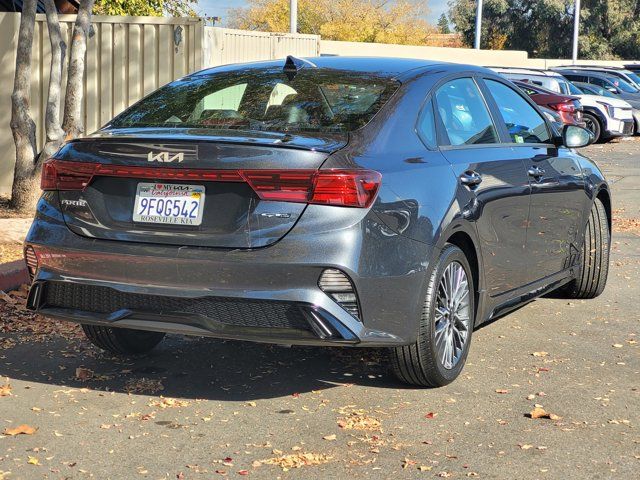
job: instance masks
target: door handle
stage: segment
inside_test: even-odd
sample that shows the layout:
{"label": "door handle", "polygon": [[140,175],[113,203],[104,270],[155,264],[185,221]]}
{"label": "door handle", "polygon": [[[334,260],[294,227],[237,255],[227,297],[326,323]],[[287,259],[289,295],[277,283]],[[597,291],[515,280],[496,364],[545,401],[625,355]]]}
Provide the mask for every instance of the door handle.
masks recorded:
{"label": "door handle", "polygon": [[478,185],[483,181],[481,175],[474,171],[467,171],[461,174],[459,178],[461,183],[462,184],[470,188],[476,187]]}
{"label": "door handle", "polygon": [[538,178],[544,175],[545,171],[545,170],[540,168],[537,166],[533,166],[528,169],[528,175],[535,178]]}

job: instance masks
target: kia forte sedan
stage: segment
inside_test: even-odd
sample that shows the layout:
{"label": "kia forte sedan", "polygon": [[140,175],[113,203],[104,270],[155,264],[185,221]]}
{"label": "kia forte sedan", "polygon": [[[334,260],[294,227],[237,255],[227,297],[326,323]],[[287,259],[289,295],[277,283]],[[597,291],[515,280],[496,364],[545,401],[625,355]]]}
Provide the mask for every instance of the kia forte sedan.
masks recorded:
{"label": "kia forte sedan", "polygon": [[24,248],[32,283],[27,307],[46,316],[80,323],[88,338],[100,348],[118,354],[139,354],[153,349],[167,332],[284,344],[389,348],[389,364],[402,381],[421,386],[443,386],[458,377],[468,354],[474,328],[548,292],[557,291],[573,299],[599,296],[607,280],[612,205],[608,185],[595,164],[574,150],[592,141],[590,132],[572,124],[557,132],[531,100],[507,80],[484,68],[407,59],[329,57],[306,59],[289,57],[285,60],[218,67],[195,73],[168,84],[131,107],[94,134],[65,144],[42,168],[42,196]]}

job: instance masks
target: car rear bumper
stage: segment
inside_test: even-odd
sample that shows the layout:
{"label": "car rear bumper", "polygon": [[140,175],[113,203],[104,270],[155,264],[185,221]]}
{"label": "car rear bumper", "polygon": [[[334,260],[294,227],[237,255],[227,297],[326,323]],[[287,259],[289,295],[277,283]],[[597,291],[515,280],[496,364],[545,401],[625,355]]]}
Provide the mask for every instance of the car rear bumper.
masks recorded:
{"label": "car rear bumper", "polygon": [[[267,248],[240,250],[181,247],[90,239],[71,232],[58,215],[60,211],[49,209],[46,200],[41,200],[38,213],[26,240],[36,251],[39,263],[27,306],[46,316],[90,324],[288,344],[383,346],[410,344],[416,340],[424,291],[427,263],[432,249],[427,245],[383,229],[374,214],[357,209],[339,209],[338,215],[329,215],[331,226],[323,225],[329,209],[339,207],[310,206],[296,227],[278,243]],[[357,319],[319,288],[318,281],[325,268],[339,269],[349,277],[358,295],[360,314]]]}

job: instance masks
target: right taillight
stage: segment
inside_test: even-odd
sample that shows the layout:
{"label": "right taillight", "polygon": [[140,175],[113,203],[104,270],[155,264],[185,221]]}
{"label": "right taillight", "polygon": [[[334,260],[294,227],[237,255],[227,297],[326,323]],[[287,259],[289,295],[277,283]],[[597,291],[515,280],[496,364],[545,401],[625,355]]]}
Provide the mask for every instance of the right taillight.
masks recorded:
{"label": "right taillight", "polygon": [[32,246],[27,246],[24,251],[25,261],[27,266],[27,270],[31,281],[34,279],[38,268],[38,259],[35,251]]}

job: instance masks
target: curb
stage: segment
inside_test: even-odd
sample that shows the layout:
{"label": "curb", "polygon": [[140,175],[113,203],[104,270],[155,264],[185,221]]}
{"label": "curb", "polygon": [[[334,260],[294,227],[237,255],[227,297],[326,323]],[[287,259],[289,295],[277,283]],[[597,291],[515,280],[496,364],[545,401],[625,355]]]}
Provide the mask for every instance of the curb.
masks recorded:
{"label": "curb", "polygon": [[29,282],[29,277],[24,260],[17,260],[10,262],[0,264],[0,290],[7,292],[16,289],[21,285]]}

